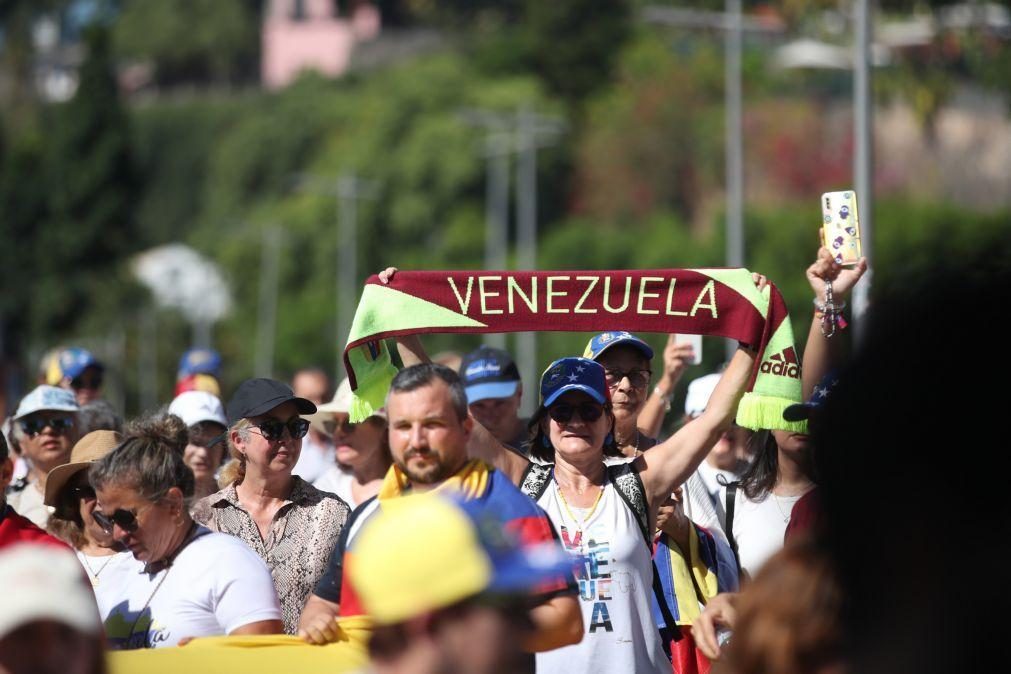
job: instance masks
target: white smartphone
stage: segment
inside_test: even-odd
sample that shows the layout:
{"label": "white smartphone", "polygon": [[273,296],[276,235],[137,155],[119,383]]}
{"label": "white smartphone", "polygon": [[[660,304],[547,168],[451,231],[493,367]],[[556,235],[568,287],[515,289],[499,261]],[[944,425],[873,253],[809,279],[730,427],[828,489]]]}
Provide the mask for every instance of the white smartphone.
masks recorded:
{"label": "white smartphone", "polygon": [[678,334],[676,340],[679,343],[687,342],[691,344],[693,349],[694,357],[690,364],[693,365],[699,365],[702,361],[702,335],[694,334]]}

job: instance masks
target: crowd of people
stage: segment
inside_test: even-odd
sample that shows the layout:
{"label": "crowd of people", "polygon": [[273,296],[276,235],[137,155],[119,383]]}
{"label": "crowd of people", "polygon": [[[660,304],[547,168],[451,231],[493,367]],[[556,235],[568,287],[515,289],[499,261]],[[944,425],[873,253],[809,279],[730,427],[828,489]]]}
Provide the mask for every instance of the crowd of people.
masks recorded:
{"label": "crowd of people", "polygon": [[[734,421],[758,353],[743,343],[720,371],[689,382],[683,415],[672,410],[672,396],[693,357],[692,345],[671,335],[659,359],[647,342],[631,332],[609,331],[591,337],[582,355],[557,358],[526,388],[509,352],[484,346],[462,356],[456,368],[433,362],[415,334],[396,338],[402,368],[394,378],[385,405],[363,421],[351,422],[352,392],[349,379],[332,388],[327,372],[311,366],[294,373],[290,384],[264,377],[242,381],[223,403],[219,355],[208,349],[191,349],[180,362],[174,398],[164,408],[124,423],[102,398],[103,364],[83,348],[60,349],[45,357],[38,386],[21,398],[0,439],[0,577],[13,586],[15,599],[0,608],[0,672],[104,672],[108,651],[182,647],[203,636],[296,635],[308,648],[345,641],[344,621],[367,616],[369,672],[846,672],[849,619],[843,598],[855,571],[832,557],[842,525],[838,479],[845,466],[841,451],[823,462],[818,433],[862,404],[849,386],[851,410],[831,413],[837,382],[846,391],[844,337],[825,330],[826,284],[840,303],[866,271],[865,263],[843,269],[823,248],[806,272],[814,297],[802,373],[805,402],[786,409],[788,421],[809,420],[814,433],[747,430]],[[537,396],[537,409],[528,420],[519,415],[524,394]],[[387,284],[397,273],[392,267],[379,276]]]}

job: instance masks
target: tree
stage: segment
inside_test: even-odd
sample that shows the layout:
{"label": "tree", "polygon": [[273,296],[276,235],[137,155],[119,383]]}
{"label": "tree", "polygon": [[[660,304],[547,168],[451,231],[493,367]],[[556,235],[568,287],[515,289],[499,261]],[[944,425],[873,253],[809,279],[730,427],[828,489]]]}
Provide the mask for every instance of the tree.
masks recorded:
{"label": "tree", "polygon": [[32,326],[45,334],[60,333],[73,328],[92,306],[107,299],[108,281],[124,256],[135,249],[138,242],[132,219],[137,190],[131,155],[127,117],[121,104],[111,56],[108,29],[95,25],[86,31],[87,56],[80,70],[78,90],[69,103],[53,110],[51,119],[52,137],[48,148],[49,212],[45,222],[35,233],[32,278],[35,285],[34,292],[47,300],[32,307]]}

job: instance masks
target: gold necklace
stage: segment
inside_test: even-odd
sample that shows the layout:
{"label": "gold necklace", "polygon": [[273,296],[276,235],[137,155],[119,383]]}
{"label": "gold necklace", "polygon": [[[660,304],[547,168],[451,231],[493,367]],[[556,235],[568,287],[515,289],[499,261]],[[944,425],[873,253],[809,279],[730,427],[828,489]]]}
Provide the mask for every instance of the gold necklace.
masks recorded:
{"label": "gold necklace", "polygon": [[601,486],[596,498],[586,515],[581,520],[575,516],[564,496],[562,486],[556,479],[556,483],[558,487],[558,493],[563,506],[569,517],[579,525],[579,529],[582,530],[593,515],[602,497],[604,486]]}
{"label": "gold necklace", "polygon": [[89,574],[92,586],[96,587],[100,584],[99,577],[100,573],[105,569],[115,556],[115,554],[109,556],[96,572],[88,560],[88,555],[80,551],[78,551],[80,558],[87,570]]}

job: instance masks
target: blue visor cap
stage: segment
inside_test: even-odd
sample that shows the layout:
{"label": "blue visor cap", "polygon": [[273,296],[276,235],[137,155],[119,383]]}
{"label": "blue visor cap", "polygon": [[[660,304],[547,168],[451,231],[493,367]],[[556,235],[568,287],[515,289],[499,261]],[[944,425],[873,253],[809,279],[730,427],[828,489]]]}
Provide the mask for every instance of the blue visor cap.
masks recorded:
{"label": "blue visor cap", "polygon": [[208,374],[218,378],[222,365],[222,359],[219,353],[213,349],[203,348],[196,348],[185,351],[180,360],[177,374],[178,379],[197,374]]}
{"label": "blue visor cap", "polygon": [[520,377],[517,366],[508,353],[502,350],[483,346],[465,356],[460,367],[460,375],[470,404],[487,399],[512,397],[519,387]]}
{"label": "blue visor cap", "polygon": [[821,406],[825,404],[831,395],[832,391],[838,382],[838,375],[834,372],[830,372],[823,377],[813,390],[810,399],[806,402],[793,404],[785,408],[783,412],[784,420],[793,422],[807,420],[811,418]]}
{"label": "blue visor cap", "polygon": [[450,495],[450,499],[461,509],[475,527],[478,541],[491,564],[492,574],[486,593],[510,595],[531,590],[547,582],[565,579],[569,585],[574,583],[573,576],[576,559],[564,551],[555,539],[534,543],[525,543],[503,527],[501,514],[484,499],[465,500],[458,495]]}
{"label": "blue visor cap", "polygon": [[587,344],[583,357],[595,360],[607,350],[615,346],[623,344],[633,347],[642,353],[648,360],[652,360],[654,353],[650,346],[640,338],[626,331],[613,331],[601,333],[591,338]]}
{"label": "blue visor cap", "polygon": [[103,365],[97,360],[93,354],[85,349],[76,347],[72,347],[63,350],[59,355],[59,365],[63,378],[77,379],[88,367],[94,367],[100,369],[104,369]]}
{"label": "blue visor cap", "polygon": [[590,359],[578,357],[567,357],[555,361],[543,372],[541,380],[541,398],[543,407],[550,406],[563,394],[569,391],[582,391],[601,404],[609,403],[610,393],[605,380],[605,370],[600,364]]}

